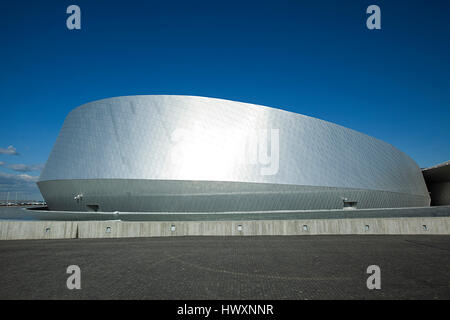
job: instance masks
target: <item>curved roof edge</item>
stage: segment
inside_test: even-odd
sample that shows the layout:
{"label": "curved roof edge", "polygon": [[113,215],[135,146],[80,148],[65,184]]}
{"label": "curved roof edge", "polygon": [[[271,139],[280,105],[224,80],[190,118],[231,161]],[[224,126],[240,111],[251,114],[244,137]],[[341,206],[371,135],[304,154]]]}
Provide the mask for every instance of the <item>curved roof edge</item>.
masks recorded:
{"label": "curved roof edge", "polygon": [[311,119],[334,125],[367,137],[388,145],[394,148],[408,157],[416,163],[418,169],[421,169],[417,164],[412,158],[412,157],[390,143],[362,132],[344,126],[333,122],[295,112],[282,109],[278,107],[273,107],[251,103],[220,98],[200,96],[191,95],[175,94],[159,94],[147,95],[141,94],[143,95],[132,95],[116,96],[99,99],[91,101],[74,108],[70,111],[68,115],[74,111],[88,106],[91,104],[100,102],[105,101],[123,98],[127,98],[134,97],[132,98],[153,97],[183,97],[199,99],[208,99],[212,100],[225,101],[259,108],[263,108],[267,109],[274,110],[281,112],[285,112],[293,115]]}

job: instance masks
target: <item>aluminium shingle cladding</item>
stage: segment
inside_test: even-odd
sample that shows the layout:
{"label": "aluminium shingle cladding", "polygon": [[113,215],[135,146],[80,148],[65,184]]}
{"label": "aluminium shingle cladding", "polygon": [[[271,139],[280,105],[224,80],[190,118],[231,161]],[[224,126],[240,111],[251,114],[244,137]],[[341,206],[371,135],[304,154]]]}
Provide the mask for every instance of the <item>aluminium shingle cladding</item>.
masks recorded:
{"label": "aluminium shingle cladding", "polygon": [[[415,195],[428,199],[428,192],[420,169],[412,159],[391,145],[361,133],[335,124],[303,115],[263,106],[212,98],[169,95],[129,96],[104,99],[85,104],[71,111],[65,120],[39,181],[93,179],[119,179],[205,181],[221,181],[281,185],[326,187],[371,190]],[[249,142],[248,137],[267,129],[269,142],[271,130],[277,130],[279,137],[278,170],[273,174],[262,174],[261,169],[270,165],[242,160],[242,145]]]}
{"label": "aluminium shingle cladding", "polygon": [[[358,208],[417,206],[429,205],[429,197],[421,171],[412,159],[389,144],[350,129],[317,119],[277,109],[238,102],[203,97],[158,95],[118,97],[91,102],[75,109],[67,116],[53,149],[37,183],[51,210],[89,210],[89,204],[96,204],[101,211],[209,211],[213,212],[234,211],[269,210],[323,209],[342,208],[342,198],[358,202]],[[263,174],[263,170],[276,163],[275,171]],[[272,142],[270,136],[274,130],[278,134]],[[78,194],[83,194],[83,200],[75,200]],[[257,138],[257,134],[262,132],[269,135]],[[273,157],[269,163],[264,155]]]}

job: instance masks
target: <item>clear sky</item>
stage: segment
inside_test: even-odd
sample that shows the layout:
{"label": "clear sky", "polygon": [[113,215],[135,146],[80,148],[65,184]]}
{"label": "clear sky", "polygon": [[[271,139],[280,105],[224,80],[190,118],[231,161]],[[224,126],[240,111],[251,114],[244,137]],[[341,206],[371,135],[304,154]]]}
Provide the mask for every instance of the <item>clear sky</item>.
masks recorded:
{"label": "clear sky", "polygon": [[[267,1],[169,1],[44,0],[40,1],[3,1],[0,8],[0,200],[10,190],[12,199],[16,191],[36,197],[39,193],[34,183],[51,150],[65,117],[71,109],[89,101],[114,96],[144,94],[183,94],[221,98],[276,107],[330,121],[370,135],[392,144],[412,157],[420,167],[427,167],[450,159],[450,1],[353,1],[349,0]],[[376,3],[381,9],[381,30],[367,30],[366,25],[366,7]],[[81,30],[68,30],[66,26],[66,7],[76,3],[81,9]]]}

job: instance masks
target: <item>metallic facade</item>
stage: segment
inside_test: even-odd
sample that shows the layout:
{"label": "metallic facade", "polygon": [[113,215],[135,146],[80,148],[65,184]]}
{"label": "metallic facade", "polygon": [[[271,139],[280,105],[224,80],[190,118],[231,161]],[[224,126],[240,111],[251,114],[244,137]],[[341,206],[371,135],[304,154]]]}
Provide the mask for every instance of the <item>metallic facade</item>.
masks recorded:
{"label": "metallic facade", "polygon": [[430,199],[421,171],[412,159],[389,144],[350,129],[318,119],[269,107],[204,97],[159,95],[155,96],[131,96],[112,98],[92,102],[72,110],[65,121],[52,151],[37,183],[51,210],[218,212],[229,211],[319,209],[341,209],[346,201],[359,208],[429,206]]}

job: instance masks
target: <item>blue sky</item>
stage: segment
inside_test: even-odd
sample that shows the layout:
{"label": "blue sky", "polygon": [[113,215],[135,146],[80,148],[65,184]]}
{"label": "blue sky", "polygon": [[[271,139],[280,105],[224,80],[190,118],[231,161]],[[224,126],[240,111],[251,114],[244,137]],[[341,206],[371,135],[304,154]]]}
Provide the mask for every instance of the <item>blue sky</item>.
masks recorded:
{"label": "blue sky", "polygon": [[[243,1],[112,1],[96,0],[46,1],[2,2],[0,13],[0,199],[8,191],[39,196],[34,182],[49,154],[67,113],[78,105],[94,100],[113,96],[143,94],[184,94],[222,98],[276,107],[327,120],[362,132],[390,143],[408,154],[422,167],[430,166],[450,159],[450,36],[449,1]],[[81,30],[67,30],[66,25],[66,9],[71,3],[81,7]],[[367,30],[365,9],[373,3],[381,8],[381,30]]]}

